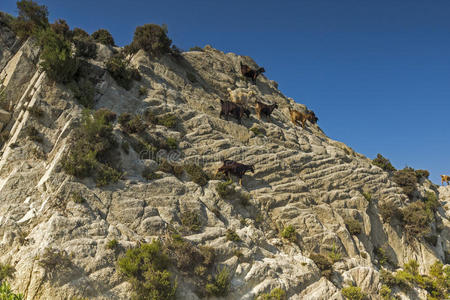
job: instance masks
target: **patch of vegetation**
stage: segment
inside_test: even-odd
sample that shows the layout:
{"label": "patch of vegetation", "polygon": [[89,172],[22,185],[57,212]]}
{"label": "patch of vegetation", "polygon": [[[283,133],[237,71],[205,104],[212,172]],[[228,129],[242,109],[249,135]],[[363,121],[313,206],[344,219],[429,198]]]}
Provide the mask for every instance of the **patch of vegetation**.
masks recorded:
{"label": "patch of vegetation", "polygon": [[17,293],[17,294],[12,291],[9,285],[6,281],[2,281],[0,287],[0,299],[9,300],[23,300],[24,298],[23,294]]}
{"label": "patch of vegetation", "polygon": [[378,153],[376,158],[372,160],[372,164],[379,167],[385,171],[389,172],[393,172],[396,171],[396,170],[388,159],[379,154]]}
{"label": "patch of vegetation", "polygon": [[329,279],[331,277],[332,273],[332,262],[325,256],[321,254],[317,253],[311,253],[310,257],[309,258],[314,261],[314,262],[321,271],[322,275]]}
{"label": "patch of vegetation", "polygon": [[396,204],[391,200],[385,202],[378,205],[378,209],[383,221],[388,223],[394,218],[396,218],[400,220],[402,218],[402,214],[400,210]]}
{"label": "patch of vegetation", "polygon": [[362,300],[366,298],[368,296],[364,293],[363,293],[360,287],[356,287],[356,286],[351,285],[347,287],[346,287],[341,290],[342,294],[346,299],[353,300]]}
{"label": "patch of vegetation", "polygon": [[335,242],[333,242],[333,244],[332,248],[330,252],[328,252],[328,256],[332,262],[333,263],[340,261],[342,258],[342,254],[337,250]]}
{"label": "patch of vegetation", "polygon": [[207,292],[209,295],[220,296],[225,296],[228,294],[230,286],[231,281],[230,276],[228,269],[224,267],[215,277],[212,283],[208,283],[205,288]]}
{"label": "patch of vegetation", "polygon": [[50,277],[53,277],[56,272],[62,271],[73,266],[70,258],[66,251],[53,248],[46,248],[43,254],[39,257],[38,264],[45,269]]}
{"label": "patch of vegetation", "polygon": [[0,12],[0,25],[3,25],[7,27],[12,30],[12,25],[15,18],[11,15],[5,12]]}
{"label": "patch of vegetation", "polygon": [[407,235],[411,237],[419,238],[422,237],[430,232],[430,226],[434,218],[433,212],[426,207],[425,203],[418,201],[410,204],[403,208],[402,211],[404,227]]}
{"label": "patch of vegetation", "polygon": [[226,239],[227,241],[240,242],[241,240],[241,239],[233,229],[227,229],[226,235]]}
{"label": "patch of vegetation", "polygon": [[383,284],[380,289],[379,292],[380,297],[381,295],[382,300],[391,300],[391,296],[392,290],[387,285]]}
{"label": "patch of vegetation", "polygon": [[223,182],[218,183],[218,184],[215,188],[220,197],[225,199],[226,198],[230,197],[231,195],[235,193],[235,189],[232,180],[230,179],[229,181]]}
{"label": "patch of vegetation", "polygon": [[146,52],[151,56],[158,57],[162,55],[170,52],[170,46],[172,41],[167,37],[167,27],[154,24],[145,24],[145,25],[136,27],[132,43],[126,47],[126,51],[132,53],[136,53],[140,48]]}
{"label": "patch of vegetation", "polygon": [[119,242],[115,239],[111,239],[113,240],[108,241],[106,245],[106,248],[112,250],[116,249],[119,245]]}
{"label": "patch of vegetation", "polygon": [[2,282],[7,279],[13,279],[14,277],[15,269],[12,265],[0,263],[0,282]]}
{"label": "patch of vegetation", "polygon": [[80,192],[74,192],[71,194],[71,198],[74,203],[81,204],[85,202],[85,200],[82,196]]}
{"label": "patch of vegetation", "polygon": [[167,161],[164,158],[159,165],[158,170],[163,172],[171,174],[178,178],[179,178],[183,175],[184,171],[184,165],[172,164]]}
{"label": "patch of vegetation", "polygon": [[415,174],[418,180],[422,179],[420,178],[428,179],[430,174],[428,170],[427,170],[417,169],[419,170],[415,170]]}
{"label": "patch of vegetation", "polygon": [[115,44],[114,40],[112,36],[108,30],[104,29],[100,29],[92,33],[91,37],[96,41],[107,46],[114,46]]}
{"label": "patch of vegetation", "polygon": [[107,69],[110,74],[117,83],[120,86],[127,90],[130,90],[132,86],[134,80],[140,80],[141,78],[139,72],[135,69],[131,68],[127,62],[121,54],[114,55],[107,61],[106,66]]}
{"label": "patch of vegetation", "polygon": [[40,133],[35,127],[31,126],[30,126],[25,129],[25,133],[31,140],[36,142],[41,143],[43,142],[43,139]]}
{"label": "patch of vegetation", "polygon": [[124,113],[119,116],[118,121],[124,131],[129,134],[137,133],[141,133],[142,132],[147,128],[147,126],[143,121],[141,117],[137,115],[133,116],[132,116],[128,113]]}
{"label": "patch of vegetation", "polygon": [[362,231],[362,226],[360,222],[355,219],[348,217],[344,219],[344,222],[347,229],[352,235],[357,235],[361,233]]}
{"label": "patch of vegetation", "polygon": [[64,38],[66,40],[71,40],[73,35],[72,30],[71,32],[70,28],[65,20],[61,19],[57,19],[53,24],[50,24],[50,28],[57,34]]}
{"label": "patch of vegetation", "polygon": [[412,198],[416,190],[417,178],[414,169],[413,169],[409,167],[405,167],[404,169],[397,171],[393,173],[392,180],[396,183],[402,188],[404,193],[410,198]]}
{"label": "patch of vegetation", "polygon": [[266,134],[264,129],[259,127],[253,127],[249,129],[251,130],[249,131],[251,131],[257,136],[264,136]]}
{"label": "patch of vegetation", "polygon": [[286,293],[283,289],[279,288],[275,288],[271,290],[270,293],[264,293],[259,295],[255,300],[286,300],[287,298]]}
{"label": "patch of vegetation", "polygon": [[148,91],[148,88],[144,86],[140,86],[139,91],[139,96],[143,96],[147,95]]}
{"label": "patch of vegetation", "polygon": [[195,47],[192,47],[188,50],[191,51],[199,51],[203,52],[203,48],[202,48],[198,46],[193,46]]}
{"label": "patch of vegetation", "polygon": [[154,180],[156,180],[162,178],[162,175],[155,173],[151,168],[147,167],[146,166],[142,172],[142,177],[149,181]]}
{"label": "patch of vegetation", "polygon": [[44,114],[44,111],[36,105],[32,106],[34,107],[28,107],[27,111],[28,110],[30,114],[31,115],[37,118],[41,118]]}
{"label": "patch of vegetation", "polygon": [[157,124],[160,125],[164,126],[168,128],[172,128],[172,129],[177,127],[178,121],[177,117],[173,114],[167,114],[163,116],[157,118]]}
{"label": "patch of vegetation", "polygon": [[72,141],[72,147],[70,147],[69,153],[64,156],[62,160],[62,166],[65,172],[76,177],[81,178],[92,176],[96,182],[98,186],[103,186],[118,181],[123,174],[113,167],[116,160],[114,155],[117,143],[112,132],[112,125],[107,121],[105,116],[92,115],[90,112],[84,112],[81,126],[74,131],[74,135]]}
{"label": "patch of vegetation", "polygon": [[178,149],[178,142],[175,138],[171,137],[168,137],[166,140],[167,147],[172,150]]}
{"label": "patch of vegetation", "polygon": [[203,249],[199,249],[192,244],[191,242],[184,239],[178,234],[172,234],[167,244],[167,251],[171,259],[176,263],[176,267],[181,270],[186,271],[190,273],[195,270],[197,266],[209,267],[209,263],[207,256],[206,258],[203,252]]}
{"label": "patch of vegetation", "polygon": [[40,58],[42,60],[40,64],[42,70],[46,72],[47,76],[52,80],[61,83],[67,83],[73,80],[79,66],[78,60],[73,56],[70,42],[66,40],[49,28],[38,32],[38,39],[42,49]]}
{"label": "patch of vegetation", "polygon": [[89,79],[82,77],[78,81],[72,80],[68,85],[69,88],[72,92],[75,99],[82,105],[86,108],[92,108],[94,105],[95,87],[91,81]]}
{"label": "patch of vegetation", "polygon": [[425,195],[425,197],[424,201],[426,209],[431,211],[435,213],[440,205],[438,198],[435,192],[431,192],[427,191]]}
{"label": "patch of vegetation", "polygon": [[192,232],[200,232],[202,226],[200,217],[198,212],[196,212],[192,210],[187,210],[182,213],[181,214],[181,222],[183,226],[187,231]]}
{"label": "patch of vegetation", "polygon": [[74,28],[72,31],[73,39],[89,39],[90,37],[88,33],[84,30],[80,28]]}
{"label": "patch of vegetation", "polygon": [[108,109],[104,108],[101,108],[94,112],[94,117],[97,119],[102,119],[106,122],[109,123],[113,123],[116,119],[117,115],[113,112]]}
{"label": "patch of vegetation", "polygon": [[39,5],[35,2],[31,0],[22,0],[16,2],[17,7],[18,11],[18,17],[11,21],[11,26],[13,30],[19,38],[24,39],[36,34],[40,30],[45,29],[48,25],[48,11],[47,7],[43,5]]}
{"label": "patch of vegetation", "polygon": [[123,257],[119,258],[117,263],[119,271],[131,284],[133,291],[133,296],[138,299],[164,300],[175,299],[175,295],[177,286],[176,280],[171,280],[171,274],[168,270],[169,264],[169,259],[163,251],[162,245],[158,240],[151,243],[142,245],[133,249],[129,249]]}
{"label": "patch of vegetation", "polygon": [[291,225],[285,226],[281,233],[281,236],[286,239],[294,243],[297,241],[297,234],[295,228]]}
{"label": "patch of vegetation", "polygon": [[205,173],[201,167],[195,164],[188,164],[184,166],[185,171],[188,173],[191,178],[191,180],[201,186],[203,186],[207,184],[209,180],[209,176]]}
{"label": "patch of vegetation", "polygon": [[372,194],[369,192],[362,191],[361,193],[365,199],[369,202],[370,202],[372,198]]}

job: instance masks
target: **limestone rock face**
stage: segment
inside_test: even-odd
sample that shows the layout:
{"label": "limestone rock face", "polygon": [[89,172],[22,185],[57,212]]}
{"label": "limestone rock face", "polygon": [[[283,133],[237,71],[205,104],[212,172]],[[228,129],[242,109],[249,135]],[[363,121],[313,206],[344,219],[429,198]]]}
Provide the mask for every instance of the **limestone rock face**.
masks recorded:
{"label": "limestone rock face", "polygon": [[[374,250],[384,246],[392,263],[399,266],[411,259],[416,259],[424,273],[435,260],[444,261],[449,250],[449,219],[450,187],[439,188],[440,209],[437,217],[441,223],[436,245],[431,245],[422,240],[407,243],[401,226],[396,222],[385,223],[380,216],[379,205],[392,200],[404,207],[409,201],[389,175],[344,144],[328,138],[318,125],[307,123],[304,129],[291,123],[287,112],[290,106],[303,112],[306,107],[285,96],[277,89],[277,84],[262,74],[254,85],[240,76],[239,61],[256,68],[256,63],[250,58],[205,47],[204,51],[183,52],[179,58],[168,54],[159,59],[150,58],[141,50],[130,59],[143,77],[128,91],[121,88],[103,67],[112,50],[101,46],[97,60],[89,62],[97,79],[95,108],[107,108],[116,113],[142,114],[148,110],[157,115],[174,114],[180,122],[177,128],[169,129],[160,125],[148,126],[149,133],[177,139],[180,148],[156,157],[130,148],[128,153],[120,148],[120,161],[125,174],[119,182],[99,188],[90,178],[79,180],[62,172],[60,161],[71,146],[69,140],[81,117],[83,109],[67,87],[50,82],[37,66],[39,52],[30,40],[18,46],[3,28],[0,35],[0,77],[8,94],[10,111],[0,111],[0,120],[8,137],[2,145],[0,163],[0,261],[16,267],[15,278],[10,281],[13,288],[25,294],[25,299],[70,299],[75,296],[93,299],[130,299],[131,285],[117,272],[116,259],[128,248],[166,236],[175,228],[182,229],[181,214],[185,211],[197,211],[201,224],[201,231],[182,236],[194,245],[212,247],[216,253],[216,270],[227,266],[231,275],[230,293],[222,299],[249,299],[278,287],[284,289],[290,299],[343,299],[341,289],[351,283],[361,287],[371,299],[378,299],[380,264]],[[249,194],[248,204],[237,196],[224,199],[215,191],[220,180],[211,180],[202,187],[191,181],[187,173],[177,177],[160,171],[161,178],[149,181],[141,177],[144,167],[156,169],[161,157],[177,162],[194,162],[214,174],[224,158],[255,165],[255,173],[243,177],[243,187],[237,187],[238,194]],[[253,109],[250,118],[243,118],[241,126],[232,116],[228,121],[219,118],[220,99],[227,100],[227,89],[239,87],[255,91],[257,97],[266,103],[278,103],[270,119],[258,120]],[[203,299],[192,279],[175,266],[170,270],[178,277],[178,299]],[[62,271],[51,272],[43,267],[40,261],[48,249],[69,255],[71,264]],[[310,256],[315,252],[329,256],[332,251],[342,257],[333,264],[331,276],[327,279]],[[351,218],[361,223],[361,233],[354,235],[347,228],[345,220]],[[28,126],[34,126],[42,136],[42,142],[33,141],[24,133]],[[282,238],[280,234],[287,225],[296,230],[295,239]],[[116,238],[122,250],[117,252],[107,248],[106,243]],[[417,189],[423,194],[437,189],[427,181]],[[115,123],[114,134],[118,141],[126,140],[119,124]],[[227,229],[233,229],[242,241],[226,240]],[[70,196],[76,191],[83,197],[84,203],[75,203]],[[29,114],[32,107],[39,107],[43,112],[42,118]],[[256,134],[251,127],[261,128],[265,134]],[[146,87],[146,94],[139,93],[140,87]]]}

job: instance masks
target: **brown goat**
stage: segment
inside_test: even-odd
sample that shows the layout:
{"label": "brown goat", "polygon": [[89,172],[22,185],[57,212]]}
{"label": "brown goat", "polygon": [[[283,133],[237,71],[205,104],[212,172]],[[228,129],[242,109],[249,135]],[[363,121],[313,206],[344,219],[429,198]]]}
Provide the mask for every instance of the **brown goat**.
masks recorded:
{"label": "brown goat", "polygon": [[254,166],[252,165],[248,165],[242,164],[232,160],[224,160],[222,166],[217,170],[216,175],[221,172],[225,174],[231,181],[231,175],[234,175],[239,178],[239,183],[242,187],[242,176],[248,171],[254,173]]}
{"label": "brown goat", "polygon": [[240,106],[232,102],[228,101],[224,101],[220,99],[221,107],[220,117],[225,116],[225,118],[228,122],[228,116],[231,115],[235,117],[238,121],[239,124],[241,124],[241,120],[244,114],[248,117],[250,116],[250,111],[246,108]]}
{"label": "brown goat", "polygon": [[293,109],[289,108],[289,111],[292,123],[295,125],[298,125],[300,121],[302,128],[304,128],[305,124],[305,123],[307,120],[311,122],[313,124],[317,123],[318,119],[313,111],[308,111],[308,110],[304,113],[298,111]]}
{"label": "brown goat", "polygon": [[450,181],[450,176],[448,175],[441,175],[441,183],[443,186],[445,181],[446,182],[448,186]]}
{"label": "brown goat", "polygon": [[240,62],[241,71],[242,75],[246,77],[251,78],[254,83],[256,82],[256,79],[260,74],[265,72],[265,70],[264,68],[260,68],[256,70],[251,69],[248,65],[242,64],[242,62]]}
{"label": "brown goat", "polygon": [[274,109],[277,108],[278,108],[278,106],[275,102],[275,104],[268,105],[258,101],[256,101],[255,108],[256,113],[258,117],[258,119],[261,119],[261,114],[266,115],[270,120],[270,116]]}

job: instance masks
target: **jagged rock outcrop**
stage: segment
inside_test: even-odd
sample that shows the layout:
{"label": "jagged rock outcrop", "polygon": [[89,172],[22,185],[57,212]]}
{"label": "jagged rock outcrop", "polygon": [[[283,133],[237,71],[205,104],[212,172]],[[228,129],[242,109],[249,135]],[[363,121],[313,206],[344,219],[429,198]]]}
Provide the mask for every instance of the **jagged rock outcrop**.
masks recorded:
{"label": "jagged rock outcrop", "polygon": [[[143,77],[129,92],[119,86],[105,69],[105,60],[114,53],[108,47],[99,45],[97,60],[89,60],[91,75],[97,80],[95,108],[107,108],[116,113],[140,114],[148,110],[157,115],[171,112],[181,121],[177,130],[156,125],[148,129],[154,133],[175,138],[179,141],[179,150],[170,152],[166,158],[176,161],[195,162],[213,174],[225,158],[255,165],[255,173],[244,177],[244,187],[238,189],[250,194],[249,205],[243,205],[238,198],[222,199],[215,190],[219,180],[211,180],[202,188],[185,176],[180,178],[161,172],[162,178],[147,182],[141,175],[144,167],[156,168],[156,158],[146,153],[120,149],[124,177],[117,183],[98,188],[91,178],[79,180],[62,171],[60,161],[70,147],[70,138],[80,119],[83,110],[66,86],[50,82],[38,67],[39,51],[32,40],[25,41],[18,50],[16,40],[6,28],[2,28],[0,36],[0,79],[7,95],[7,111],[0,111],[0,121],[8,137],[2,147],[0,162],[0,261],[16,267],[16,278],[11,281],[13,288],[24,293],[27,299],[69,299],[75,295],[96,299],[130,299],[130,285],[116,272],[117,253],[105,246],[109,240],[116,239],[123,249],[166,235],[171,227],[181,227],[180,214],[188,209],[198,212],[202,225],[201,232],[183,236],[196,245],[206,245],[216,249],[216,266],[227,266],[232,276],[230,293],[223,299],[249,299],[277,287],[283,288],[291,299],[343,299],[341,288],[350,283],[359,286],[375,300],[380,287],[379,266],[375,250],[385,245],[390,260],[399,267],[411,259],[416,259],[424,273],[435,260],[445,261],[450,248],[448,204],[450,200],[450,188],[438,189],[442,206],[437,213],[443,224],[435,246],[419,241],[408,243],[400,225],[383,223],[377,205],[391,200],[404,206],[409,200],[400,187],[391,180],[389,175],[347,146],[327,137],[317,125],[308,124],[304,129],[291,124],[288,113],[289,105],[303,111],[305,107],[284,96],[274,82],[261,75],[254,86],[239,75],[239,61],[256,68],[254,60],[231,53],[225,53],[208,46],[202,51],[185,52],[179,57],[165,56],[158,60],[151,59],[141,50],[130,59]],[[265,103],[278,103],[271,120],[256,118],[254,113],[240,125],[232,118],[228,121],[219,118],[220,104],[217,98],[226,99],[228,87],[242,87],[254,90]],[[335,263],[329,279],[323,277],[318,267],[309,257],[312,252],[329,253],[333,248],[341,254],[342,260]],[[48,249],[67,254],[71,262],[62,270],[48,270],[39,262]],[[174,266],[179,282],[177,295],[181,299],[198,299],[192,280]],[[345,226],[345,218],[357,219],[362,225],[362,233],[353,236]],[[279,231],[290,225],[297,231],[297,242],[281,239]],[[29,125],[38,128],[43,142],[32,141],[24,131]],[[241,242],[226,240],[226,229],[234,229]],[[418,189],[423,194],[437,189],[426,180]],[[83,196],[85,203],[76,203],[70,198],[74,190]],[[117,122],[113,132],[119,141],[126,140]],[[39,119],[29,112],[35,106],[44,112]],[[256,126],[264,130],[265,135],[258,135],[249,129]],[[140,85],[149,89],[144,97],[139,94]]]}

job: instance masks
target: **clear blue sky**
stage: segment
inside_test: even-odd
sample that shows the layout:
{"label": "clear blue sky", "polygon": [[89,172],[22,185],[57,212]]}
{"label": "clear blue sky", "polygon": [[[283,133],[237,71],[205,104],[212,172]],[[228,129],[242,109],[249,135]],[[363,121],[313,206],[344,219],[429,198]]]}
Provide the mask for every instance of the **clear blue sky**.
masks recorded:
{"label": "clear blue sky", "polygon": [[[115,0],[37,1],[49,7],[50,21],[63,17],[71,27],[81,27],[90,33],[100,28],[106,28],[112,33],[118,45],[126,45],[131,41],[135,27],[146,23],[167,24],[170,36],[176,46],[186,50],[195,45],[202,46],[209,44],[221,50],[249,56],[266,69],[266,76],[278,82],[283,93],[314,110],[319,118],[319,124],[328,136],[347,144],[372,159],[379,152],[391,160],[395,167],[402,168],[407,165],[420,169],[428,169],[434,182],[440,182],[439,174],[450,174],[450,0],[385,0],[371,1],[349,0],[255,1],[121,1]],[[0,9],[17,16],[15,1],[1,0]]]}

